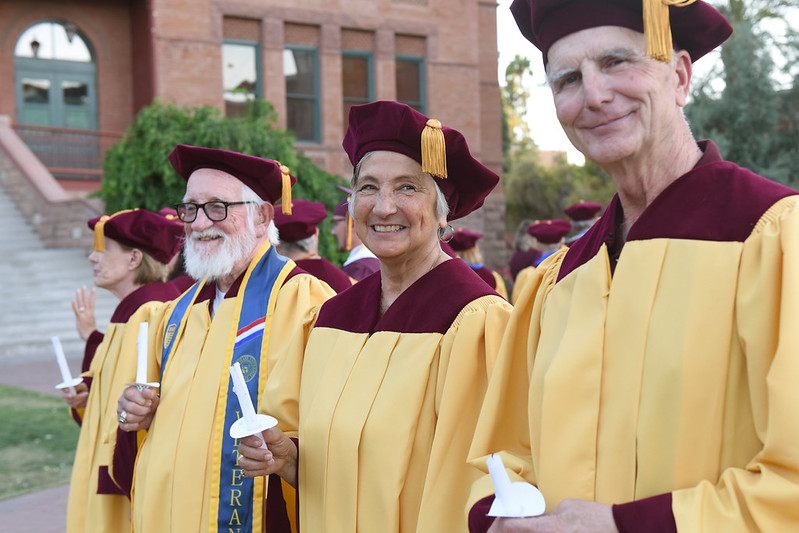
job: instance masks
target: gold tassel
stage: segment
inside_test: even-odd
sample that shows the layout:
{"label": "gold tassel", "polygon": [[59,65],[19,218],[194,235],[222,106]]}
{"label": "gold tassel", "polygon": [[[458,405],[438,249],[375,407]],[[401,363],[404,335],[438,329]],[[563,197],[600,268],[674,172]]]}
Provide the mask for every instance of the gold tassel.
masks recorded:
{"label": "gold tassel", "polygon": [[353,222],[348,210],[346,215],[347,225],[346,249],[348,251],[352,249],[352,236]]}
{"label": "gold tassel", "polygon": [[646,54],[659,61],[670,63],[672,59],[673,44],[669,13],[669,6],[685,7],[695,2],[695,0],[643,0],[643,18],[644,34],[646,38]]}
{"label": "gold tassel", "polygon": [[107,215],[103,215],[98,221],[95,225],[94,230],[94,250],[97,252],[105,252],[104,241],[104,228],[105,222],[111,218],[111,217]]}
{"label": "gold tassel", "polygon": [[429,119],[421,134],[421,148],[422,170],[430,175],[441,178],[447,178],[447,157],[445,139],[440,121],[433,119]]}
{"label": "gold tassel", "polygon": [[291,188],[292,186],[289,168],[284,165],[280,165],[280,169],[282,177],[282,204],[281,202],[282,212],[285,215],[292,215],[292,199]]}
{"label": "gold tassel", "polygon": [[103,215],[94,226],[94,250],[98,252],[105,252],[104,241],[104,224],[110,219],[118,215],[138,210],[138,208],[134,209],[121,210],[111,215]]}

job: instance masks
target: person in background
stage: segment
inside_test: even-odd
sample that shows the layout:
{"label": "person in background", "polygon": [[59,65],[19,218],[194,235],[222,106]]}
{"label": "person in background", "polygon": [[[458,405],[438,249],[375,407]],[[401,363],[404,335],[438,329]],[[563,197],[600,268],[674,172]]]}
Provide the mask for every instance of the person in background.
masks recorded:
{"label": "person in background", "polygon": [[[479,473],[466,464],[466,455],[483,392],[510,306],[466,264],[445,254],[439,244],[450,220],[458,219],[477,209],[498,182],[499,177],[472,157],[462,134],[395,101],[352,106],[343,146],[354,168],[350,211],[358,237],[380,258],[380,270],[325,303],[309,335],[303,361],[285,359],[276,371],[295,376],[293,387],[299,389],[299,406],[295,390],[267,389],[264,411],[287,423],[264,433],[269,452],[258,448],[263,439],[255,436],[242,439],[240,463],[248,476],[277,472],[298,486],[302,530],[320,533],[367,531],[398,532],[463,531],[466,527],[463,509],[471,482]],[[299,428],[298,444],[288,438]],[[291,383],[287,378],[276,385]]]}
{"label": "person in background", "polygon": [[572,235],[568,236],[565,241],[565,245],[569,246],[578,239],[595,223],[598,218],[598,214],[602,207],[600,203],[581,200],[575,204],[571,205],[564,209],[565,214],[570,218]]}
{"label": "person in background", "polygon": [[448,243],[457,256],[466,262],[490,287],[507,300],[508,296],[504,281],[498,273],[484,266],[483,262],[483,258],[477,242],[483,235],[464,228],[456,228]]}
{"label": "person in background", "polygon": [[571,228],[571,222],[561,219],[548,219],[533,222],[527,229],[527,233],[534,239],[534,249],[538,250],[542,253],[533,261],[532,266],[522,269],[517,276],[513,287],[511,301],[515,304],[517,298],[528,279],[532,277],[533,270],[550,256],[565,246],[565,239]]}
{"label": "person in background", "polygon": [[332,289],[338,293],[352,286],[352,280],[347,274],[328,260],[318,255],[319,233],[318,225],[327,217],[327,210],[322,202],[313,202],[302,199],[294,199],[292,207],[292,213],[288,215],[279,210],[275,214],[275,224],[279,233],[279,243],[277,247],[278,252],[294,261],[300,268],[327,283]]}
{"label": "person in background", "polygon": [[355,281],[359,281],[379,270],[380,263],[373,253],[363,244],[357,234],[353,231],[352,222],[348,210],[348,200],[346,199],[336,205],[333,215],[331,233],[336,237],[340,251],[349,251],[349,255],[342,265],[342,270]]}
{"label": "person in background", "polygon": [[[178,253],[169,264],[170,268],[169,281],[175,285],[181,294],[197,281],[192,278],[185,272],[185,264],[182,246]],[[174,207],[165,207],[159,210],[159,214],[163,215],[168,220],[179,227],[181,231],[181,235],[185,235],[184,227]]]}
{"label": "person in background", "polygon": [[104,333],[97,331],[95,317],[95,288],[88,294],[85,286],[78,289],[72,305],[79,334],[86,342],[82,367],[84,382],[79,385],[75,397],[65,388],[65,397],[81,430],[73,464],[67,509],[67,532],[86,532],[125,531],[130,529],[129,485],[120,480],[131,477],[122,470],[132,471],[134,462],[120,463],[115,470],[112,459],[116,434],[116,400],[124,385],[135,379],[137,360],[137,342],[139,324],[148,321],[161,303],[176,298],[180,293],[167,281],[168,265],[180,249],[183,231],[156,213],[141,209],[122,211],[89,220],[88,225],[94,232],[94,250],[88,257],[93,266],[95,285],[112,293],[120,300]]}
{"label": "person in background", "polygon": [[617,192],[600,218],[583,237],[539,266],[517,301],[498,357],[470,454],[473,464],[485,470],[486,454],[499,453],[512,477],[536,484],[546,499],[547,512],[541,517],[490,519],[484,512],[493,491],[489,475],[474,485],[471,531],[714,532],[782,532],[799,531],[799,417],[797,386],[799,369],[799,192],[724,160],[712,140],[695,141],[683,113],[690,91],[693,63],[725,41],[733,30],[723,16],[707,2],[648,1],[514,0],[511,9],[523,34],[542,51],[558,117],[572,144],[610,175]]}
{"label": "person in background", "polygon": [[539,243],[526,231],[535,221],[530,219],[526,219],[519,223],[513,237],[513,242],[514,252],[509,263],[509,269],[514,285],[519,272],[528,266],[532,266],[534,262],[540,258],[542,252],[534,247]]}
{"label": "person in background", "polygon": [[[294,331],[301,330],[319,305],[334,293],[328,286],[300,269],[290,260],[276,253],[273,245],[277,240],[273,204],[282,198],[285,213],[291,209],[291,187],[296,180],[287,168],[274,161],[221,149],[179,145],[169,155],[170,164],[187,183],[183,201],[175,206],[185,227],[185,261],[187,273],[199,281],[166,307],[150,325],[148,382],[160,381],[159,391],[128,386],[117,404],[120,431],[147,431],[137,457],[132,495],[133,531],[193,531],[289,532],[295,505],[285,499],[277,476],[268,482],[243,479],[237,460],[238,440],[230,437],[229,428],[242,412],[228,370],[238,361],[255,407],[268,380],[282,378],[271,371],[282,357],[302,357],[285,349]],[[119,455],[132,452],[118,449]]]}

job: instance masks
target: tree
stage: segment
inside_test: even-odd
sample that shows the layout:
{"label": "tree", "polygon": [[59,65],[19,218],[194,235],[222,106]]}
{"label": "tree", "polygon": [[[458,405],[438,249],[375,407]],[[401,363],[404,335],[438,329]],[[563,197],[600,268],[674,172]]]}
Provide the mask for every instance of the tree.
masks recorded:
{"label": "tree", "polygon": [[526,86],[526,76],[532,76],[532,70],[530,66],[530,60],[517,54],[505,69],[505,84],[502,91],[502,107],[507,119],[508,141],[509,147],[525,146],[530,144],[530,132],[527,120],[527,103],[531,94]]}
{"label": "tree", "polygon": [[[109,149],[103,162],[104,178],[98,196],[105,202],[106,212],[112,213],[119,210],[138,207],[155,211],[180,201],[185,191],[185,182],[172,168],[166,157],[178,143],[226,149],[276,160],[287,166],[298,181],[292,189],[293,196],[321,202],[332,212],[342,193],[336,189],[335,184],[346,185],[343,180],[320,169],[306,156],[293,148],[294,137],[285,131],[275,128],[276,114],[270,103],[260,100],[250,102],[244,117],[223,118],[219,110],[213,106],[198,107],[179,107],[174,104],[157,101],[141,110],[126,131],[122,140]],[[327,219],[320,226],[320,254],[331,259],[341,259],[335,240],[330,233],[330,223]]]}
{"label": "tree", "polygon": [[[704,79],[696,80],[690,103],[686,107],[686,115],[697,138],[711,138],[718,144],[724,157],[769,178],[785,183],[796,184],[799,179],[799,158],[796,154],[798,101],[795,89],[782,89],[774,78],[775,63],[771,51],[778,50],[787,61],[785,69],[791,69],[791,44],[796,45],[795,35],[780,43],[759,27],[763,21],[775,19],[784,20],[786,8],[798,5],[796,1],[730,0],[727,4],[718,7],[734,27],[734,34],[721,48],[721,70],[715,69]],[[723,90],[716,89],[719,80],[723,81]]]}

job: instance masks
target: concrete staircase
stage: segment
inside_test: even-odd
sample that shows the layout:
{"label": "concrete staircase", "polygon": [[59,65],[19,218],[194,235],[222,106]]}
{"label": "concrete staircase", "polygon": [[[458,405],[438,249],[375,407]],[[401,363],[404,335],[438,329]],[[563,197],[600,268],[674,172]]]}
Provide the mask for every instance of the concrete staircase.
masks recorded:
{"label": "concrete staircase", "polygon": [[[0,362],[16,360],[38,361],[51,360],[57,372],[57,367],[51,339],[54,334],[60,338],[73,375],[78,375],[83,354],[84,343],[77,334],[71,303],[79,286],[94,287],[91,263],[87,259],[90,250],[73,248],[47,249],[38,235],[30,226],[2,186],[0,186],[0,277],[2,284],[0,295]],[[96,300],[96,316],[99,330],[103,332],[119,300],[109,292],[98,288]]]}

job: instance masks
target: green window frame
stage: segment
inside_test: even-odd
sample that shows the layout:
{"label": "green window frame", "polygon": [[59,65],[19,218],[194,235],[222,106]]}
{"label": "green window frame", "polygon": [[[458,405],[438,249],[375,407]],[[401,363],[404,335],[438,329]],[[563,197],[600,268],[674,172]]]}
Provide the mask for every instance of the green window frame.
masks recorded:
{"label": "green window frame", "polygon": [[284,45],[284,73],[286,84],[286,128],[294,133],[298,142],[319,143],[321,138],[320,91],[319,51],[317,47],[298,45]]}
{"label": "green window frame", "polygon": [[[395,60],[396,86],[396,98],[398,102],[404,103],[426,115],[426,84],[425,61],[424,57],[401,55],[396,55]],[[409,70],[402,71],[402,66],[415,66],[418,80],[418,84],[409,85],[409,80],[413,81],[412,77],[407,75]]]}

